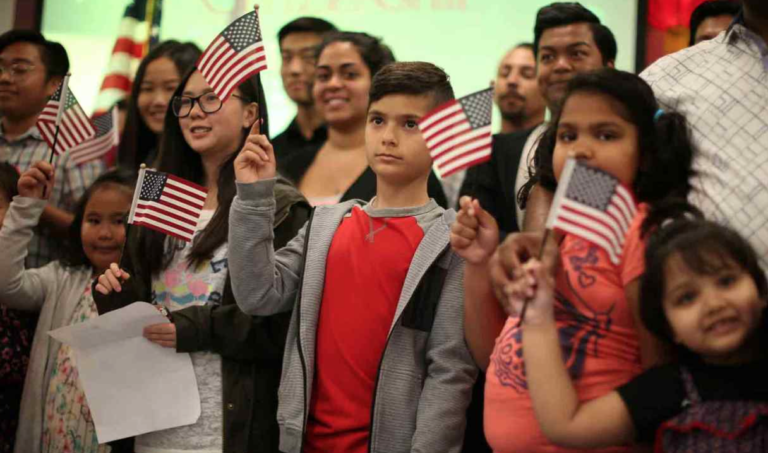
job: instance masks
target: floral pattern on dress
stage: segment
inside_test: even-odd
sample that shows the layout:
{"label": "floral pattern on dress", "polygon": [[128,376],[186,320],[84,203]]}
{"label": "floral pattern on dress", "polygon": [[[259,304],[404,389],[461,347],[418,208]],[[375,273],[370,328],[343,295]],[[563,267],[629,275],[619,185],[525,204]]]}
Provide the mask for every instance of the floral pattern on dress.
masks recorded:
{"label": "floral pattern on dress", "polygon": [[[111,449],[106,445],[99,445],[90,411],[81,385],[73,351],[68,345],[61,344],[55,358],[55,365],[52,369],[49,386],[45,402],[45,414],[43,424],[43,451],[47,453],[108,453]],[[97,311],[89,284],[74,310],[70,325],[83,322],[96,317]]]}

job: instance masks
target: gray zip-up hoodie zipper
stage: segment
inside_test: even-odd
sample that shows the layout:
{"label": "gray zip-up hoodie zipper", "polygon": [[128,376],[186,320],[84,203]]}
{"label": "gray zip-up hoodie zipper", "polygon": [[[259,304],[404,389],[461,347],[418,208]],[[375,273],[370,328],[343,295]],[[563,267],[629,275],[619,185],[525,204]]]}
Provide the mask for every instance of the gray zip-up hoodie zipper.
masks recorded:
{"label": "gray zip-up hoodie zipper", "polygon": [[[406,278],[379,367],[372,411],[369,451],[385,453],[410,452],[460,452],[465,424],[465,412],[471,397],[471,388],[477,372],[463,337],[463,262],[448,249],[449,227],[455,215],[454,211],[446,211],[427,230],[414,256]],[[311,223],[311,231],[306,225],[285,248],[275,252],[272,246],[273,179],[248,185],[238,184],[238,193],[230,212],[230,269],[233,290],[240,307],[246,313],[265,316],[294,309],[288,333],[279,395],[278,422],[280,426],[280,450],[289,453],[297,453],[301,451],[314,375],[317,323],[325,275],[325,261],[336,230],[344,217],[360,201],[352,201],[333,206],[316,208]],[[434,264],[444,272],[444,283],[438,288],[420,285]]]}

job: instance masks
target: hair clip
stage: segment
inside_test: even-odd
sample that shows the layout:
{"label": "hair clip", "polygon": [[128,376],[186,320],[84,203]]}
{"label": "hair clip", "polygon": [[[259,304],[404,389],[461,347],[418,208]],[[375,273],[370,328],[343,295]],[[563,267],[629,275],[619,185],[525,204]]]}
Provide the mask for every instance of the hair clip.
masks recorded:
{"label": "hair clip", "polygon": [[658,122],[658,121],[662,115],[663,116],[665,112],[663,109],[659,108],[656,112],[654,116],[654,122]]}

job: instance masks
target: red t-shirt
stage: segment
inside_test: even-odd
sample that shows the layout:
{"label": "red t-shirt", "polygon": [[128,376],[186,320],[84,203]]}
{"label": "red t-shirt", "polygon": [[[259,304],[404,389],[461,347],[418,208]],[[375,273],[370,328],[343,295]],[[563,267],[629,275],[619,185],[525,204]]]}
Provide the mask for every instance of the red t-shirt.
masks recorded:
{"label": "red t-shirt", "polygon": [[[566,235],[560,245],[561,263],[556,276],[556,293],[555,316],[564,360],[580,400],[585,401],[601,396],[626,383],[642,371],[636,326],[632,309],[627,302],[624,289],[643,274],[645,242],[641,237],[641,226],[648,213],[648,205],[641,204],[626,236],[620,265],[614,265],[604,250],[573,235]],[[550,444],[539,429],[528,390],[523,357],[522,331],[517,327],[518,317],[509,317],[497,340],[486,375],[485,412],[485,435],[496,453],[533,452],[576,452]],[[627,451],[626,447],[600,451]]]}
{"label": "red t-shirt", "polygon": [[384,350],[405,279],[414,254],[424,234],[414,217],[384,218],[371,217],[359,207],[354,207],[350,215],[342,221],[332,241],[327,257],[325,282],[317,328],[315,372],[304,449],[305,453],[367,453],[371,419],[371,408],[379,364]]}

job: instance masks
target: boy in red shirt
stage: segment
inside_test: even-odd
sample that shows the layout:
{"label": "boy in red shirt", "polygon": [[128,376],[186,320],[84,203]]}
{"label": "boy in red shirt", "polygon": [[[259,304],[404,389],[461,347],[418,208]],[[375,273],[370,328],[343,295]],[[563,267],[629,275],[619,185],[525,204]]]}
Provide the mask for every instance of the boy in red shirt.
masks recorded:
{"label": "boy in red shirt", "polygon": [[418,120],[438,105],[455,97],[445,72],[430,63],[394,63],[381,70],[372,81],[366,131],[367,161],[377,176],[377,195],[368,203],[354,200],[333,206],[317,207],[305,228],[284,248],[274,252],[270,236],[274,213],[275,158],[268,140],[255,129],[234,164],[239,190],[230,213],[230,270],[237,303],[245,313],[264,316],[294,310],[285,350],[279,397],[280,450],[288,453],[309,452],[460,452],[465,424],[464,416],[477,373],[463,336],[463,262],[449,248],[449,231],[456,212],[443,210],[427,194],[427,182],[432,162],[418,126]]}

